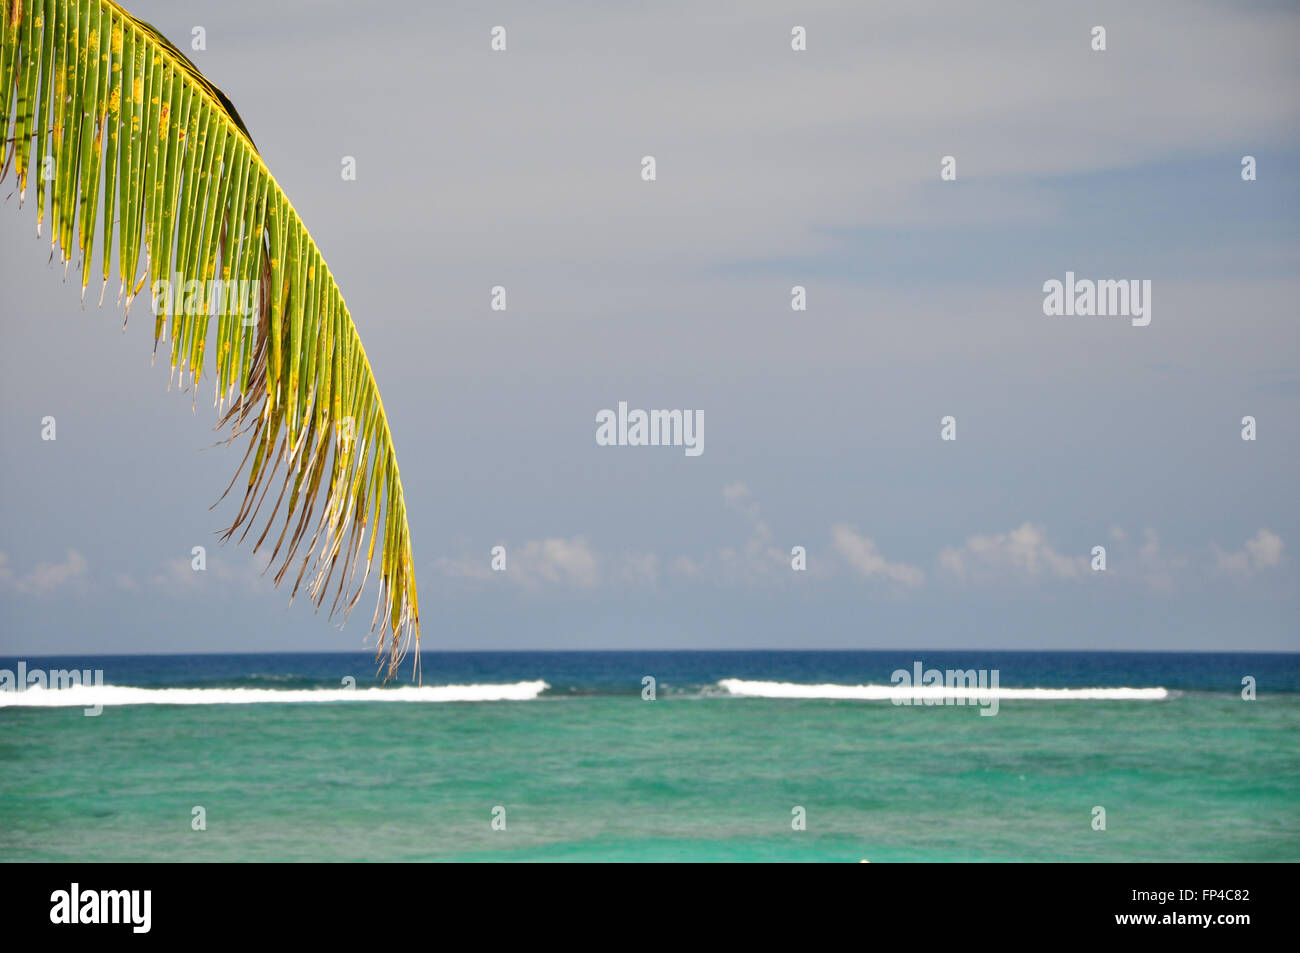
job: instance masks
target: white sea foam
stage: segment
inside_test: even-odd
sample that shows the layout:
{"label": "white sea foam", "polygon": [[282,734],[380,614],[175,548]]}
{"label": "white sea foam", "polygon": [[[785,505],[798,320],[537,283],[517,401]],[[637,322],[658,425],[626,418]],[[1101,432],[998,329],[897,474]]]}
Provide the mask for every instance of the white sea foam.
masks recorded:
{"label": "white sea foam", "polygon": [[1168,697],[1169,691],[1163,687],[1143,688],[1120,687],[1112,688],[1024,688],[928,685],[919,686],[892,684],[887,685],[806,684],[784,682],[756,681],[729,678],[720,680],[717,684],[733,696],[769,698],[872,700],[919,699],[1022,700],[1162,700]]}
{"label": "white sea foam", "polygon": [[494,701],[522,701],[536,698],[550,686],[544,680],[503,684],[468,684],[464,685],[379,687],[351,689],[193,688],[148,688],[106,685],[84,685],[61,689],[45,689],[30,687],[22,691],[0,691],[0,707],[83,707],[135,705],[197,705],[275,703],[384,702],[420,703]]}

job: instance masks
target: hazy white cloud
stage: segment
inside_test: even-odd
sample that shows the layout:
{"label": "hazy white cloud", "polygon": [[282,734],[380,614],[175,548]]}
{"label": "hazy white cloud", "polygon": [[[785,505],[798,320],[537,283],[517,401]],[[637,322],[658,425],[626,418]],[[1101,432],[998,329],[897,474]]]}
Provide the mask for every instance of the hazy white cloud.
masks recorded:
{"label": "hazy white cloud", "polygon": [[1042,578],[1079,578],[1089,571],[1089,561],[1084,555],[1072,557],[1061,554],[1047,542],[1045,527],[1027,522],[1007,532],[969,537],[961,547],[946,546],[939,554],[939,566],[958,577],[964,579],[1000,577]]}
{"label": "hazy white cloud", "polygon": [[524,569],[525,574],[533,574],[551,583],[566,583],[583,587],[595,586],[599,580],[596,558],[585,539],[579,537],[571,539],[553,538],[527,543],[516,556],[516,563]]}
{"label": "hazy white cloud", "polygon": [[[441,556],[434,560],[433,566],[438,573],[450,579],[461,581],[483,581],[488,579],[494,574],[490,564],[490,558],[487,554],[480,556],[464,555],[456,557]],[[507,570],[509,565],[507,550]]]}
{"label": "hazy white cloud", "polygon": [[192,568],[191,560],[183,557],[177,557],[163,563],[161,567],[153,573],[149,580],[152,585],[165,587],[180,586],[185,587],[196,586],[199,581],[199,573]]}
{"label": "hazy white cloud", "polygon": [[[729,507],[744,514],[750,522],[750,537],[742,546],[724,546],[703,558],[684,554],[668,557],[648,552],[627,552],[598,556],[584,538],[550,538],[507,547],[507,579],[534,591],[546,584],[590,588],[601,582],[600,565],[612,566],[609,580],[635,586],[657,586],[663,573],[679,579],[728,583],[781,580],[790,567],[788,554],[771,543],[771,533],[744,483],[726,485],[722,496]],[[1088,555],[1067,556],[1049,544],[1044,526],[1028,522],[1004,533],[971,536],[962,545],[943,547],[936,560],[943,570],[960,579],[983,583],[1007,579],[1080,579],[1091,574]],[[885,558],[875,541],[850,524],[838,523],[829,529],[833,549],[859,577],[914,589],[923,585],[927,576],[921,567]],[[1188,555],[1164,551],[1157,531],[1145,528],[1141,548],[1118,561],[1122,573],[1161,591],[1171,590],[1179,573],[1191,565]],[[1215,551],[1219,570],[1241,575],[1279,565],[1285,544],[1277,534],[1263,528],[1237,552]],[[482,581],[496,575],[491,569],[489,555],[436,559],[434,568],[449,579]],[[1130,537],[1120,526],[1109,529],[1110,538],[1122,551]],[[189,572],[188,563],[177,561],[174,573]],[[0,560],[0,580],[5,568]]]}
{"label": "hazy white cloud", "polygon": [[1149,527],[1144,530],[1143,543],[1137,554],[1137,574],[1148,585],[1155,589],[1167,592],[1174,588],[1176,574],[1188,566],[1189,560],[1186,555],[1168,553],[1163,550],[1158,533]]}
{"label": "hazy white cloud", "polygon": [[[108,586],[124,592],[140,592],[143,583],[169,590],[198,588],[206,580],[250,588],[258,588],[265,584],[261,574],[263,566],[259,556],[247,553],[237,553],[231,560],[215,559],[209,552],[206,571],[194,571],[190,558],[178,557],[164,562],[155,570],[139,576],[124,570],[113,572],[107,578]],[[0,585],[20,593],[41,595],[65,588],[68,584],[85,582],[97,590],[104,585],[104,576],[90,576],[87,561],[77,550],[68,550],[65,560],[55,563],[40,563],[26,573],[14,572],[7,554],[0,552]]]}
{"label": "hazy white cloud", "polygon": [[658,581],[660,565],[660,559],[658,555],[651,553],[625,555],[622,576],[625,581],[635,584],[654,586]]}
{"label": "hazy white cloud", "polygon": [[[505,546],[506,569],[501,574],[492,570],[490,553],[437,558],[432,565],[444,578],[461,581],[484,582],[499,574],[525,588],[535,590],[547,584],[591,588],[605,581],[643,587],[658,585],[663,572],[679,579],[703,580],[711,578],[718,582],[741,583],[765,577],[770,583],[776,570],[790,571],[789,556],[772,542],[773,535],[746,485],[738,482],[726,485],[721,493],[726,507],[742,515],[748,525],[748,536],[740,545],[725,545],[706,555],[665,555],[637,550],[596,552],[584,537],[552,538]],[[609,569],[603,578],[601,567]]]}
{"label": "hazy white cloud", "polygon": [[0,552],[0,583],[10,587],[21,593],[41,595],[63,588],[69,583],[84,577],[87,569],[87,562],[81,554],[75,550],[69,550],[64,560],[57,563],[39,563],[27,573],[16,573],[10,568],[7,554]]}
{"label": "hazy white cloud", "polygon": [[1246,575],[1262,570],[1276,567],[1280,564],[1284,547],[1284,543],[1280,536],[1265,528],[1261,528],[1253,537],[1245,542],[1242,550],[1231,552],[1224,552],[1215,547],[1218,570],[1235,575]]}
{"label": "hazy white cloud", "polygon": [[[482,581],[498,575],[527,589],[536,590],[547,584],[591,588],[600,582],[598,559],[585,538],[579,537],[567,538],[554,537],[529,541],[516,546],[504,543],[505,570],[499,572],[492,569],[490,552],[481,556],[441,557],[433,564],[442,575],[452,579]],[[643,561],[639,566],[643,570],[647,567]]]}
{"label": "hazy white cloud", "polygon": [[725,546],[718,550],[718,557],[726,574],[732,579],[750,579],[771,574],[776,570],[790,571],[789,555],[773,544],[773,533],[761,515],[760,508],[745,483],[736,482],[723,487],[723,499],[727,507],[741,514],[749,524],[749,537],[741,547]]}
{"label": "hazy white cloud", "polygon": [[860,535],[855,528],[844,524],[836,524],[830,531],[836,551],[864,578],[888,581],[912,588],[920,586],[924,580],[924,572],[917,567],[903,563],[888,562],[879,552],[873,539]]}
{"label": "hazy white cloud", "polygon": [[[264,572],[267,562],[264,556],[236,550],[218,552],[208,548],[205,555],[204,570],[195,570],[192,556],[178,556],[161,564],[157,570],[148,575],[147,582],[151,585],[169,590],[180,588],[189,590],[218,582],[223,589],[233,587],[255,590],[271,584]],[[120,589],[131,591],[139,587],[134,577],[126,573],[116,573],[113,582]],[[290,571],[295,574],[300,567],[300,560]],[[304,576],[304,587],[308,580]]]}
{"label": "hazy white cloud", "polygon": [[688,556],[684,555],[680,555],[671,562],[670,568],[673,573],[685,577],[695,577],[700,575],[703,567],[700,563]]}
{"label": "hazy white cloud", "polygon": [[724,500],[728,505],[740,507],[746,505],[751,498],[751,493],[747,485],[742,482],[736,482],[724,486],[723,491],[723,496]]}

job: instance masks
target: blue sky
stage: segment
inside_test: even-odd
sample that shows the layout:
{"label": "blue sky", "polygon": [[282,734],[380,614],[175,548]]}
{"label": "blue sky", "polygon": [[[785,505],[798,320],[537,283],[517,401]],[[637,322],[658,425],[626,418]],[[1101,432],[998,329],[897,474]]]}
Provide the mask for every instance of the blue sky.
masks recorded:
{"label": "blue sky", "polygon": [[[753,3],[624,5],[394,4],[359,22],[347,4],[135,3],[129,7],[179,43],[202,24],[208,48],[191,56],[237,104],[267,162],[315,236],[348,301],[377,375],[395,434],[413,532],[426,648],[785,648],[1300,649],[1295,482],[1300,444],[1299,12],[1291,5],[1209,3],[1091,4],[1085,13],[1018,5]],[[170,393],[140,307],[123,333],[111,309],[85,309],[32,232],[35,210],[8,200],[0,225],[0,442],[0,653],[353,649],[365,644],[368,611],[341,630],[271,587],[248,549],[217,544],[232,507],[209,511],[239,461],[234,449],[213,449],[211,394]],[[595,414],[624,400],[632,406],[703,410],[706,451],[595,446]],[[1078,276],[1153,281],[1153,321],[1042,315],[1043,281]],[[792,25],[808,27],[808,51],[789,50]],[[490,52],[489,29],[507,26],[507,52]],[[1088,49],[1093,24],[1107,26],[1107,52]],[[791,285],[807,287],[808,311],[790,311]],[[957,157],[957,181],[939,181],[941,156]],[[508,311],[489,310],[490,288],[507,287]],[[1088,568],[1092,546],[1107,546],[1106,573]],[[208,547],[207,572],[189,570],[194,545]],[[943,415],[957,417],[958,440],[938,439]],[[791,547],[807,548],[808,571],[791,571]],[[1258,441],[1239,439],[1245,414],[1258,419]],[[507,547],[506,573],[488,567],[494,545]],[[1240,161],[1255,155],[1259,180],[1242,182]],[[56,416],[58,440],[40,441],[43,416]],[[639,179],[645,154],[656,156],[658,181]],[[356,157],[357,181],[339,177],[346,155]]]}

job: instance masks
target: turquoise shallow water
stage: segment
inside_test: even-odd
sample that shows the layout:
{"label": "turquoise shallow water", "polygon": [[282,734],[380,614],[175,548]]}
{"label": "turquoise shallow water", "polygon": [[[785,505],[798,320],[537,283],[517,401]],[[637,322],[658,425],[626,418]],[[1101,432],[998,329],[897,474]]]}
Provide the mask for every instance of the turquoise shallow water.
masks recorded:
{"label": "turquoise shallow water", "polygon": [[[668,692],[644,702],[636,683],[625,693],[548,693],[532,701],[378,704],[127,705],[87,718],[76,708],[0,708],[0,855],[7,860],[804,860],[812,861],[1013,860],[1173,861],[1300,860],[1300,696],[1287,692],[1245,702],[1232,693],[1182,690],[1163,701],[1003,701],[996,717],[981,716],[977,707],[903,707],[884,702],[727,697],[715,692]],[[191,830],[192,808],[206,810],[207,830]],[[1092,808],[1106,810],[1106,831],[1092,830]],[[796,806],[806,812],[806,830],[791,829]],[[505,808],[505,830],[490,824],[497,806]]]}

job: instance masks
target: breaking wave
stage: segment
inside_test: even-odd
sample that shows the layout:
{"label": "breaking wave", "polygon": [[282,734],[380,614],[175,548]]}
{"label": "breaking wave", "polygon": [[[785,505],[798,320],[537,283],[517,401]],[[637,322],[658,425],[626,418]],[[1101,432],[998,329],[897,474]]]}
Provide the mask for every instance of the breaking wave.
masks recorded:
{"label": "breaking wave", "polygon": [[204,705],[223,704],[360,702],[415,703],[502,701],[523,701],[536,698],[550,686],[544,680],[502,684],[468,684],[462,685],[310,689],[238,688],[149,688],[107,685],[84,685],[55,689],[28,688],[22,691],[0,691],[0,707],[85,707],[135,705]]}
{"label": "breaking wave", "polygon": [[1139,688],[1124,687],[1106,688],[1047,688],[1043,687],[1009,688],[952,687],[941,685],[918,686],[893,684],[886,685],[870,684],[853,685],[828,683],[814,684],[746,680],[729,678],[720,680],[717,685],[732,696],[762,698],[872,700],[959,698],[989,700],[995,698],[1003,700],[1164,700],[1170,695],[1164,687]]}

